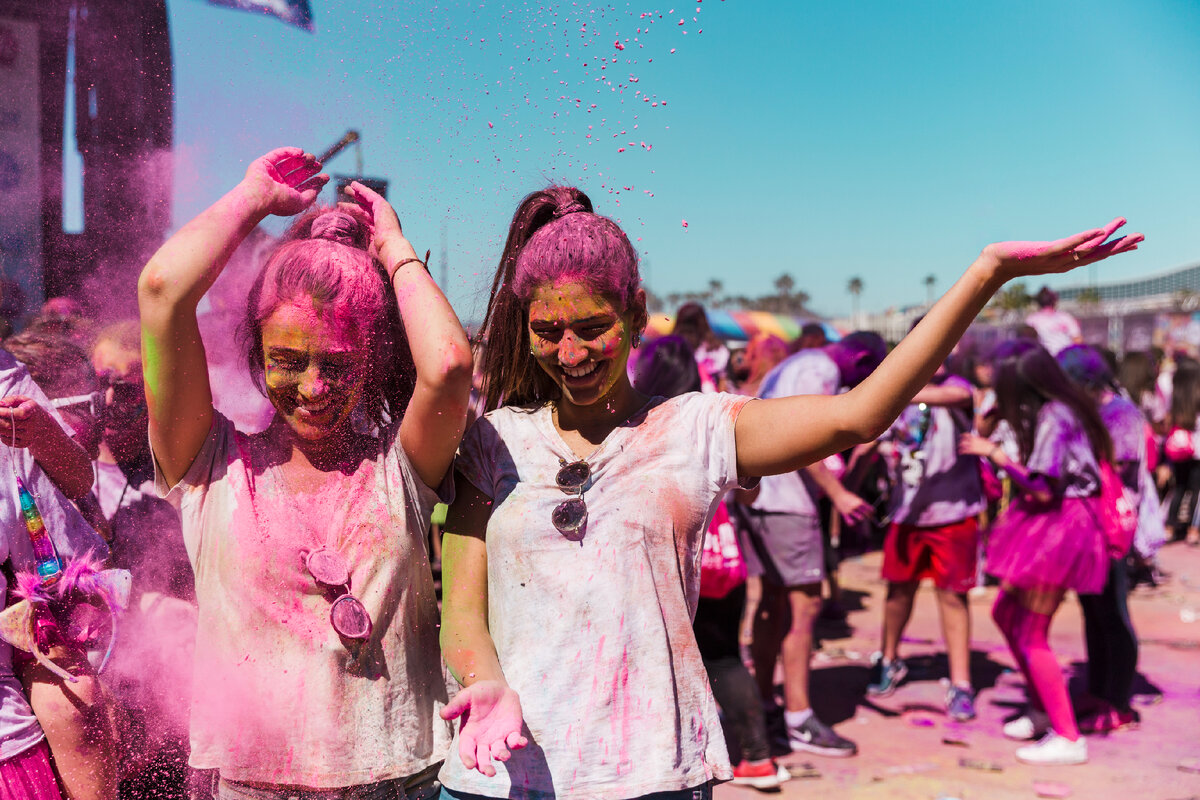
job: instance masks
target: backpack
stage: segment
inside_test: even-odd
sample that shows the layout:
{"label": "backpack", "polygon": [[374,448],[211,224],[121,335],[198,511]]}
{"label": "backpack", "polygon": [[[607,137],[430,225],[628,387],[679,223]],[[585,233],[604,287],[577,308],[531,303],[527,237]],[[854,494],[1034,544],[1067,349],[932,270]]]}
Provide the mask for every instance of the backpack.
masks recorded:
{"label": "backpack", "polygon": [[747,579],[747,568],[738,543],[736,532],[724,500],[721,500],[704,536],[701,557],[700,596],[711,599],[723,598]]}
{"label": "backpack", "polygon": [[1105,460],[1100,463],[1101,472],[1100,489],[1101,522],[1106,536],[1107,548],[1110,557],[1116,559],[1123,558],[1129,553],[1138,524],[1138,512],[1134,505],[1115,468]]}

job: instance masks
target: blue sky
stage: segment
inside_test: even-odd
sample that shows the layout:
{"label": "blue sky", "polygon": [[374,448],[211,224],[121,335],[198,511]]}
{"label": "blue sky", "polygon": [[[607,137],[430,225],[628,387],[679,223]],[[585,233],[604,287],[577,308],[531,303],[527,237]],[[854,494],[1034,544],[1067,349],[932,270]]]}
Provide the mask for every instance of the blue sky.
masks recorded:
{"label": "blue sky", "polygon": [[[1200,3],[1189,0],[982,0],[947,2],[705,0],[651,5],[593,2],[314,0],[315,35],[264,17],[188,0],[169,2],[176,71],[176,224],[181,224],[237,182],[249,160],[279,144],[296,144],[318,152],[352,126],[363,132],[364,173],[391,179],[390,197],[416,247],[439,252],[445,228],[449,260],[448,295],[464,320],[480,317],[509,219],[521,196],[552,181],[580,184],[601,212],[620,220],[644,258],[646,283],[659,294],[703,288],[715,278],[731,293],[764,294],[780,274],[789,272],[820,313],[848,312],[847,280],[862,277],[864,310],[922,302],[928,273],[944,291],[986,243],[998,239],[1059,237],[1124,214],[1148,239],[1139,251],[1097,268],[1101,282],[1166,270],[1200,260]],[[356,156],[349,150],[329,165],[334,173],[354,172]],[[1054,286],[1087,280],[1088,274],[1052,280]]]}

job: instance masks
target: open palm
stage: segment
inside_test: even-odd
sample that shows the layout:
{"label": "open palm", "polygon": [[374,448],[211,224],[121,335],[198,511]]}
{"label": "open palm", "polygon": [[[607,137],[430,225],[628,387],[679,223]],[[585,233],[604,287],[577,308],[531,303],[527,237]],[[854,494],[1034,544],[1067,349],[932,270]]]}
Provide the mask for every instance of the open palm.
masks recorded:
{"label": "open palm", "polygon": [[501,681],[479,681],[459,692],[441,712],[443,719],[462,718],[459,734],[459,754],[464,766],[490,777],[497,773],[491,761],[507,761],[511,751],[524,748],[529,742],[522,733],[523,714],[517,693]]}
{"label": "open palm", "polygon": [[991,244],[984,249],[983,255],[996,259],[1002,276],[1006,280],[1017,277],[1067,272],[1080,266],[1095,263],[1116,254],[1134,250],[1144,238],[1143,234],[1135,233],[1109,241],[1109,237],[1127,222],[1124,218],[1118,216],[1104,227],[1082,232],[1056,241],[1014,241]]}

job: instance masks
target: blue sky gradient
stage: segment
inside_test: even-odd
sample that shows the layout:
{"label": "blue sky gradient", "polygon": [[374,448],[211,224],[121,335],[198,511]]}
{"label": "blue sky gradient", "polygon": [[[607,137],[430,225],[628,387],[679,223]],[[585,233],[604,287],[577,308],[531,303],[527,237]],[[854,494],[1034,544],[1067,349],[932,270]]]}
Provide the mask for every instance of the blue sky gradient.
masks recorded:
{"label": "blue sky gradient", "polygon": [[[352,126],[363,132],[364,173],[391,179],[390,197],[417,248],[439,250],[443,225],[449,245],[448,296],[464,319],[478,319],[510,217],[521,196],[552,181],[579,184],[602,212],[620,220],[644,258],[646,282],[659,294],[703,288],[715,278],[732,294],[766,294],[780,273],[790,273],[819,313],[848,312],[847,279],[862,277],[864,310],[922,302],[928,273],[943,291],[989,240],[1062,236],[1124,214],[1148,239],[1139,251],[1097,268],[1101,282],[1161,271],[1200,260],[1200,80],[1200,5],[1188,0],[1095,0],[825,3],[718,0],[650,6],[610,3],[313,1],[316,34],[195,0],[171,0],[177,93],[175,219],[180,225],[234,184],[252,158],[279,144],[296,144],[318,152]],[[330,164],[334,173],[354,172],[355,156],[349,151]],[[1087,281],[1087,274],[1054,279],[1054,286]]]}

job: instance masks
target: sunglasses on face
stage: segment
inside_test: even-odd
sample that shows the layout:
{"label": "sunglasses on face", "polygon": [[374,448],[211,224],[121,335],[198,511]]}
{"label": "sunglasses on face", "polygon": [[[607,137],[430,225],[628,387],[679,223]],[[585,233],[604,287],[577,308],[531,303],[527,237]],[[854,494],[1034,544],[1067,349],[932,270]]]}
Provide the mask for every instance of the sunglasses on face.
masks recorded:
{"label": "sunglasses on face", "polygon": [[590,477],[590,468],[586,461],[579,461],[568,463],[564,461],[556,476],[556,483],[559,489],[572,496],[557,505],[552,514],[552,522],[557,531],[570,541],[583,541],[587,519],[587,507],[582,495]]}
{"label": "sunglasses on face", "polygon": [[369,638],[372,628],[370,616],[361,601],[351,593],[348,563],[343,556],[331,549],[323,547],[301,554],[308,572],[320,586],[338,593],[330,609],[330,619],[332,627],[340,636],[354,640],[365,640]]}
{"label": "sunglasses on face", "polygon": [[51,406],[59,410],[82,411],[82,408],[77,409],[73,407],[86,405],[88,413],[93,417],[98,418],[103,412],[105,408],[105,394],[98,391],[88,394],[57,398],[50,401]]}

